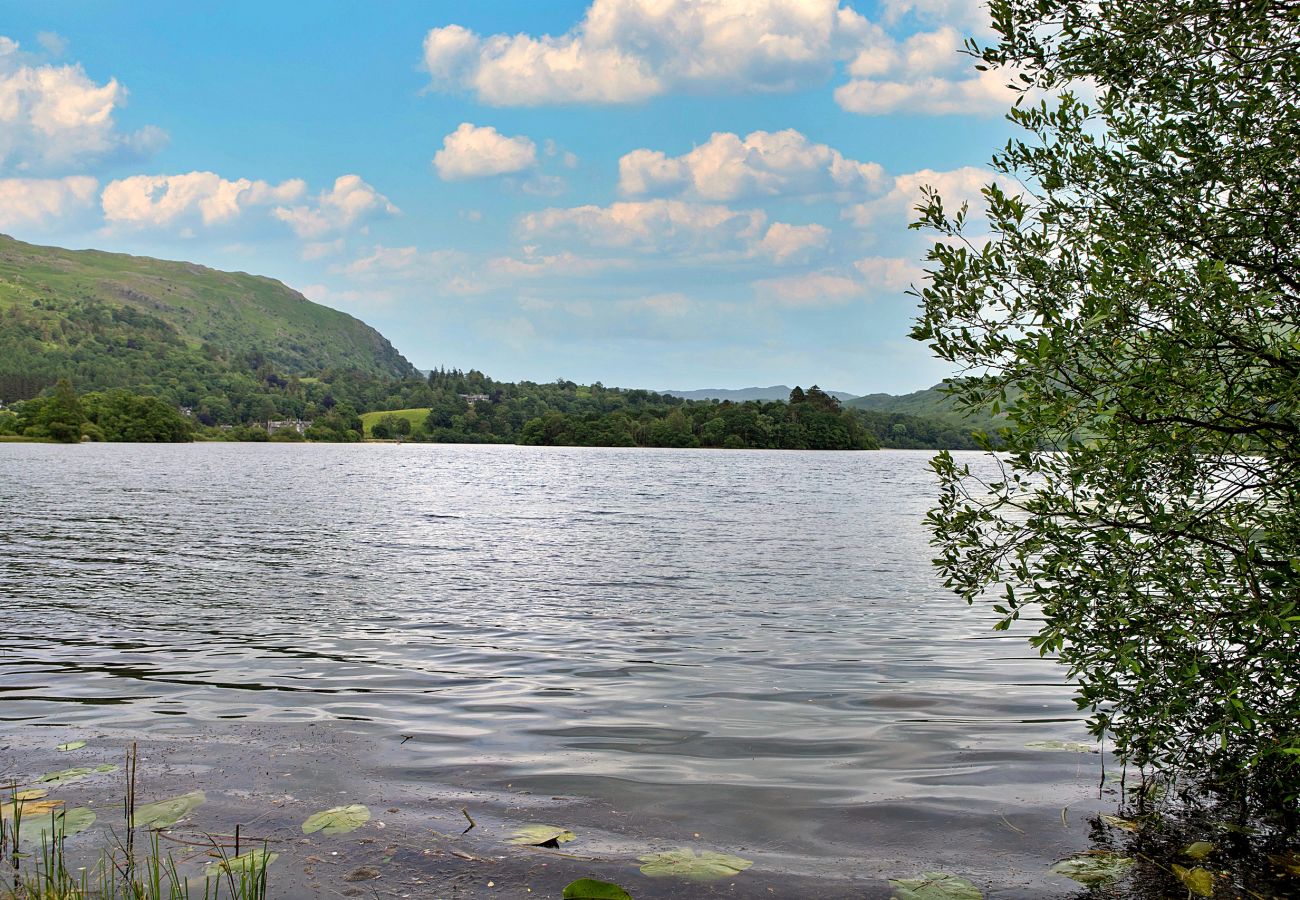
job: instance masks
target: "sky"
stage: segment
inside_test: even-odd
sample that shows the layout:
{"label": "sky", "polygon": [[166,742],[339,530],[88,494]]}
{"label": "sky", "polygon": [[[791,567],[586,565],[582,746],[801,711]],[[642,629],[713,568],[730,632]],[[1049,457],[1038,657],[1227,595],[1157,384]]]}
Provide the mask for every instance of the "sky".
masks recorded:
{"label": "sky", "polygon": [[907,228],[923,184],[935,185],[949,203],[977,199],[989,156],[1012,133],[1004,115],[1013,97],[1000,76],[980,73],[960,50],[964,36],[988,37],[979,0],[590,0],[586,2],[333,2],[0,0],[0,232],[34,243],[147,255],[266,275],[372,324],[418,367],[476,368],[501,380],[571,381],[663,389],[814,383],[855,393],[912,391],[933,385],[949,371],[908,335],[918,302],[903,292],[920,281],[930,236]]}

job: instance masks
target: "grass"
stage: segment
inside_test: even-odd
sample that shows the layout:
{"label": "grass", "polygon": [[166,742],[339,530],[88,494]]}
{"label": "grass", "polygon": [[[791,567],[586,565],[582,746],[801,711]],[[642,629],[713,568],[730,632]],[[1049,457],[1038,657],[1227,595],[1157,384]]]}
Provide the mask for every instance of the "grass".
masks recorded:
{"label": "grass", "polygon": [[430,408],[414,408],[398,410],[374,411],[361,414],[365,437],[369,438],[374,424],[381,418],[388,415],[393,415],[409,421],[414,429],[423,424],[429,413]]}
{"label": "grass", "polygon": [[175,858],[161,847],[160,830],[150,830],[148,845],[139,853],[135,844],[135,785],[138,754],[134,744],[127,756],[125,793],[122,805],[127,820],[123,836],[112,832],[113,844],[100,850],[96,859],[89,865],[70,867],[65,847],[67,839],[58,813],[50,809],[50,827],[39,831],[40,852],[24,850],[23,818],[24,814],[17,783],[11,785],[5,818],[0,819],[0,861],[7,870],[0,885],[0,900],[215,900],[264,900],[268,895],[267,866],[276,854],[268,854],[264,845],[241,854],[237,827],[233,848],[208,834],[207,845],[214,860],[202,876],[186,876],[179,871]]}

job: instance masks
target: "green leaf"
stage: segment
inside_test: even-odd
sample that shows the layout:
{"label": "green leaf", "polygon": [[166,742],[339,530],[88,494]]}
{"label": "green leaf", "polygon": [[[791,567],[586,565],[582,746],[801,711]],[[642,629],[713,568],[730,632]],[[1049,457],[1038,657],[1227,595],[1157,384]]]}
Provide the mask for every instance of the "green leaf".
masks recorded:
{"label": "green leaf", "polygon": [[890,879],[889,883],[894,893],[895,900],[982,900],[983,894],[973,883],[964,878],[941,872],[925,872],[920,877],[908,879]]}
{"label": "green leaf", "polygon": [[[48,796],[48,790],[42,789],[27,789],[29,790],[19,791],[12,797],[21,803],[27,801],[43,799]],[[7,806],[12,806],[12,801],[5,801]]]}
{"label": "green leaf", "polygon": [[677,877],[701,881],[706,881],[733,877],[752,866],[753,862],[737,856],[710,851],[705,851],[697,855],[691,848],[683,848],[678,850],[640,856],[642,874],[652,877]]}
{"label": "green leaf", "polygon": [[279,853],[268,853],[262,849],[254,849],[230,858],[218,861],[208,866],[205,873],[210,877],[220,876],[226,873],[253,872],[270,865],[279,857]]}
{"label": "green leaf", "polygon": [[77,750],[86,747],[86,741],[73,741],[67,743],[61,744],[56,747],[57,752],[68,752]]}
{"label": "green leaf", "polygon": [[1206,869],[1199,867],[1188,869],[1177,864],[1173,864],[1171,868],[1176,877],[1189,891],[1198,896],[1205,897],[1213,897],[1215,887],[1213,875]]}
{"label": "green leaf", "polygon": [[1055,864],[1050,871],[1089,886],[1113,883],[1128,873],[1134,863],[1132,859],[1103,851],[1090,851],[1063,860]]}
{"label": "green leaf", "polygon": [[104,764],[96,767],[76,767],[44,774],[38,779],[40,783],[61,784],[76,780],[93,774],[116,771],[117,765]]}
{"label": "green leaf", "polygon": [[1216,848],[1212,843],[1205,841],[1197,841],[1190,844],[1181,851],[1183,855],[1198,861],[1204,859],[1212,853]]}
{"label": "green leaf", "polygon": [[1062,752],[1094,753],[1098,751],[1095,746],[1079,742],[1055,740],[1029,742],[1024,746],[1028,749]]}
{"label": "green leaf", "polygon": [[143,827],[156,830],[170,827],[187,816],[207,800],[203,791],[195,791],[176,797],[144,805],[136,809],[130,823],[131,827]]}
{"label": "green leaf", "polygon": [[587,878],[583,878],[572,882],[565,887],[562,896],[562,900],[633,900],[630,894],[623,888],[615,884]]}
{"label": "green leaf", "polygon": [[351,804],[320,811],[310,816],[302,825],[303,833],[310,834],[318,831],[325,835],[334,835],[352,832],[370,820],[370,810],[363,804]]}
{"label": "green leaf", "polygon": [[556,847],[560,844],[570,842],[576,839],[576,835],[571,831],[558,826],[546,825],[529,825],[517,829],[509,840],[509,844],[525,846]]}
{"label": "green leaf", "polygon": [[96,820],[96,814],[88,808],[76,808],[69,810],[59,810],[53,814],[47,809],[40,814],[29,815],[25,812],[19,835],[20,841],[43,842],[57,836],[71,837],[88,829]]}

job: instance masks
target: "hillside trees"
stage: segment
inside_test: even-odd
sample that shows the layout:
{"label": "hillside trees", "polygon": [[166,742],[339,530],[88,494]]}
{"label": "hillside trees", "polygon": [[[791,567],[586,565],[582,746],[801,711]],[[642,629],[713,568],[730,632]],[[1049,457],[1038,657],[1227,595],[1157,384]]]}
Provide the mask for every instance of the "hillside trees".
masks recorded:
{"label": "hillside trees", "polygon": [[993,0],[990,6],[999,41],[977,53],[1025,91],[1010,117],[1023,133],[993,159],[994,168],[1025,186],[1022,194],[994,184],[986,188],[987,225],[929,195],[918,224],[938,232],[915,335],[970,377],[953,383],[956,396],[967,409],[1007,408],[1004,468],[985,482],[945,453],[935,462],[942,488],[931,522],[946,580],[964,599],[990,601],[1005,625],[1030,609],[1043,620],[1034,645],[1068,665],[1094,734],[1111,739],[1123,759],[1159,769],[1265,812],[1294,813],[1300,788],[1300,179],[1300,6],[1268,0],[1155,0],[1139,4],[1101,0]]}

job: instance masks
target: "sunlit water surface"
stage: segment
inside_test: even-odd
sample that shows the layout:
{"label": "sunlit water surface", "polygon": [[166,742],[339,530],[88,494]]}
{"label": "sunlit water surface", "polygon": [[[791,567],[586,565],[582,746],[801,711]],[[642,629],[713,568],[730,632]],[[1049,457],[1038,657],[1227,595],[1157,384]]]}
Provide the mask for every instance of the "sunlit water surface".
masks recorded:
{"label": "sunlit water surface", "polygon": [[[923,452],[832,453],[372,445],[0,446],[0,743],[20,772],[34,749],[88,733],[174,745],[175,771],[236,771],[239,759],[293,735],[311,761],[314,734],[364,747],[327,775],[339,793],[415,796],[477,797],[492,820],[585,822],[601,847],[633,857],[642,844],[742,850],[757,865],[735,884],[824,884],[817,894],[888,889],[879,877],[945,867],[1028,897],[1068,888],[1042,874],[1055,858],[1086,843],[1086,828],[1067,828],[1061,807],[1094,799],[1100,757],[1029,750],[1029,742],[1087,739],[1056,664],[1037,658],[1019,634],[994,634],[988,612],[967,608],[938,583],[922,519],[936,489]],[[299,793],[327,777],[318,771],[298,782]]]}

